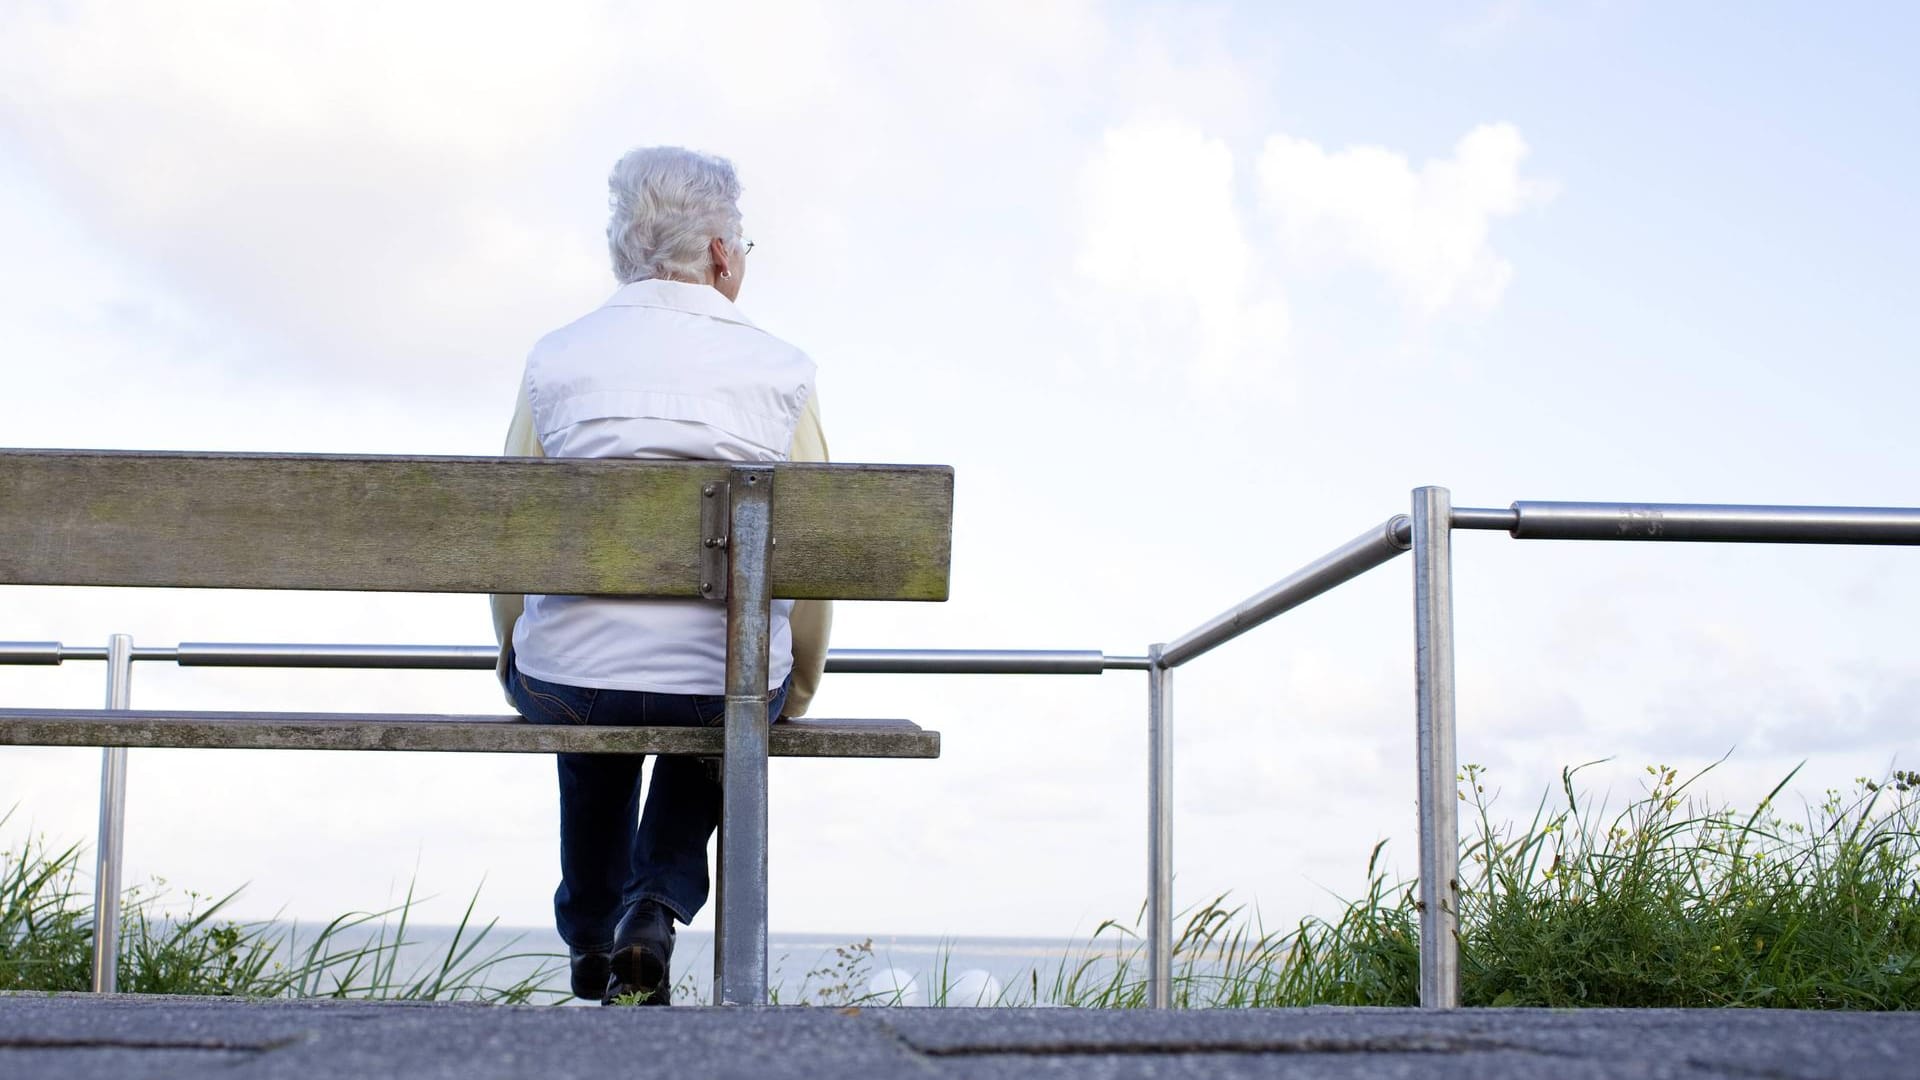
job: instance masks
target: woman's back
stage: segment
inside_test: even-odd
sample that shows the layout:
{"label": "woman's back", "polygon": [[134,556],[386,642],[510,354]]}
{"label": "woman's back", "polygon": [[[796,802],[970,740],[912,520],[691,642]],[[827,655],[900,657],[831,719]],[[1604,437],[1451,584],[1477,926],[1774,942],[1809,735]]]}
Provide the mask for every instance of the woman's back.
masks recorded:
{"label": "woman's back", "polygon": [[[541,339],[528,358],[524,389],[538,446],[547,457],[572,457],[784,461],[813,388],[814,366],[803,352],[758,329],[727,299],[709,286],[648,279],[625,285],[603,307]],[[513,643],[519,669],[538,678],[580,686],[679,694],[720,694],[724,685],[724,607],[707,601],[645,601],[534,595],[514,630]],[[790,670],[792,651],[788,619],[791,601],[775,602],[769,689],[779,686]]]}

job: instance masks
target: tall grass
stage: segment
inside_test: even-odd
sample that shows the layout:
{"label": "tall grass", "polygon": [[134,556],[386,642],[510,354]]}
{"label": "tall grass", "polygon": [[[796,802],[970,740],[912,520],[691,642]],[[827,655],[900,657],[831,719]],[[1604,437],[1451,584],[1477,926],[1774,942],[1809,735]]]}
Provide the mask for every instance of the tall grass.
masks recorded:
{"label": "tall grass", "polygon": [[[1649,766],[1641,792],[1616,812],[1576,790],[1584,766],[1562,770],[1558,790],[1521,823],[1495,817],[1485,769],[1469,765],[1460,777],[1466,817],[1459,913],[1463,1003],[1472,1006],[1751,1006],[1888,1010],[1920,1008],[1920,773],[1895,771],[1883,782],[1861,780],[1851,792],[1829,791],[1790,820],[1778,808],[1792,773],[1750,811],[1711,806],[1695,791],[1712,766],[1685,777],[1671,767]],[[438,962],[402,972],[412,894],[392,909],[337,918],[302,944],[292,930],[222,918],[229,900],[192,897],[184,917],[159,918],[153,900],[137,891],[128,898],[122,933],[122,988],[136,992],[526,1001],[554,997],[560,960],[500,987],[487,985],[502,965],[525,956],[489,942],[495,924],[473,925],[473,903]],[[1256,913],[1219,897],[1185,914],[1175,945],[1172,996],[1181,1008],[1417,1004],[1419,915],[1416,882],[1393,880],[1382,868],[1382,844],[1368,858],[1366,888],[1337,914],[1270,931]],[[0,990],[87,988],[92,899],[76,894],[78,851],[31,843],[19,854],[0,853]],[[1145,959],[1137,915],[1131,925],[1103,922],[1073,959],[1031,971],[1005,988],[996,1004],[1123,1008],[1146,1005]],[[900,994],[871,992],[871,941],[843,948],[808,972],[789,1000],[818,1005],[895,1004]],[[924,997],[934,1005],[956,1000],[948,962],[940,962]]]}
{"label": "tall grass", "polygon": [[1707,1006],[1873,1009],[1920,1009],[1920,795],[1920,774],[1896,771],[1885,784],[1862,780],[1851,794],[1832,790],[1794,821],[1781,817],[1775,803],[1791,774],[1749,813],[1708,807],[1690,793],[1708,769],[1684,778],[1673,767],[1649,766],[1646,793],[1615,815],[1599,812],[1575,793],[1576,768],[1562,772],[1563,806],[1520,829],[1493,823],[1477,766],[1465,773],[1480,838],[1466,851],[1474,880],[1463,897],[1463,997],[1472,1004]]}
{"label": "tall grass", "polygon": [[[1650,765],[1641,794],[1614,813],[1576,791],[1582,767],[1563,770],[1557,799],[1543,799],[1527,822],[1506,824],[1494,816],[1484,768],[1468,765],[1460,778],[1469,835],[1463,838],[1460,925],[1463,1003],[1470,1006],[1766,1007],[1883,1010],[1920,1008],[1920,773],[1895,771],[1884,783],[1861,779],[1850,794],[1832,790],[1793,821],[1782,817],[1776,804],[1792,773],[1751,811],[1709,806],[1693,792],[1712,766],[1684,778],[1674,768]],[[1173,1000],[1179,1007],[1406,1006],[1418,1004],[1418,882],[1391,880],[1381,867],[1382,844],[1369,855],[1366,889],[1333,918],[1306,918],[1286,932],[1269,930],[1255,913],[1219,897],[1186,913],[1173,952]],[[1146,961],[1137,918],[1131,926],[1110,921],[1098,927],[1082,956],[1008,986],[997,1004],[1127,1008],[1146,1005]],[[928,997],[943,1000],[947,981],[942,964]],[[854,994],[847,1002],[887,1004],[886,996]],[[860,979],[842,977],[835,985],[860,987]]]}
{"label": "tall grass", "polygon": [[[1712,765],[1684,778],[1672,767],[1650,766],[1642,793],[1613,814],[1575,790],[1581,767],[1562,770],[1559,801],[1544,800],[1525,824],[1499,822],[1492,813],[1485,769],[1469,765],[1460,778],[1470,817],[1462,851],[1460,927],[1463,1003],[1470,1006],[1762,1007],[1883,1010],[1920,1008],[1920,773],[1895,771],[1884,783],[1861,779],[1850,794],[1832,790],[1793,821],[1781,816],[1776,804],[1793,773],[1748,812],[1710,806],[1693,793]],[[1391,882],[1381,869],[1378,845],[1368,862],[1368,888],[1333,919],[1306,918],[1288,933],[1271,933],[1253,916],[1219,898],[1188,914],[1174,953],[1173,999],[1185,1007],[1417,1004],[1419,912],[1416,881]],[[1062,965],[1047,982],[1037,976],[1011,1001],[1128,1008],[1145,1003],[1144,950],[1135,945],[1118,966]],[[1133,932],[1107,924],[1100,928],[1138,942]]]}
{"label": "tall grass", "polygon": [[42,841],[30,839],[19,853],[0,851],[0,990],[87,989],[90,978],[91,915],[74,903],[73,879],[80,855],[78,846],[49,852]]}
{"label": "tall grass", "polygon": [[[560,995],[549,988],[563,963],[562,957],[513,951],[518,939],[497,940],[495,923],[474,924],[474,897],[445,949],[423,965],[415,959],[420,944],[408,936],[409,917],[416,902],[411,887],[404,901],[385,910],[340,916],[306,937],[297,926],[231,920],[223,914],[238,893],[214,898],[188,892],[184,914],[164,915],[165,890],[135,887],[123,898],[118,989],[131,993],[383,999],[427,999],[522,1003]],[[55,849],[30,839],[19,852],[0,852],[0,990],[83,991],[91,988],[92,896],[79,890],[79,847]],[[504,967],[531,958],[545,961],[529,973],[491,985],[490,979]]]}

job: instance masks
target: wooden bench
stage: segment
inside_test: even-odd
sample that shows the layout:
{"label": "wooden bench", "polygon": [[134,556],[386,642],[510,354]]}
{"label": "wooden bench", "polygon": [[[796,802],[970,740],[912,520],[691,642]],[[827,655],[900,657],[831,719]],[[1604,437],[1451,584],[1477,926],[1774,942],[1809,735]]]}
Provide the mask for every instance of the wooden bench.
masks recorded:
{"label": "wooden bench", "polygon": [[71,451],[0,451],[0,584],[550,594],[711,599],[727,608],[726,715],[722,730],[533,725],[516,716],[0,709],[0,744],[294,749],[653,753],[724,755],[716,953],[716,1001],[751,1005],[767,1001],[767,755],[937,758],[940,735],[900,720],[765,722],[771,599],[945,600],[948,588],[953,476],[948,467]]}

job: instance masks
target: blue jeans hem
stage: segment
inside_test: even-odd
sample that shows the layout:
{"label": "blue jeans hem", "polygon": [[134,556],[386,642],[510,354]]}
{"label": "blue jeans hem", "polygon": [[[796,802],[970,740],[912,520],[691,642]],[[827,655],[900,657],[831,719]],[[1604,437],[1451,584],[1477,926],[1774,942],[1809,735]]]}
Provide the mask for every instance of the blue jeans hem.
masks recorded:
{"label": "blue jeans hem", "polygon": [[680,903],[662,893],[647,891],[639,894],[626,901],[629,909],[642,901],[651,901],[666,909],[683,925],[691,925],[691,914]]}

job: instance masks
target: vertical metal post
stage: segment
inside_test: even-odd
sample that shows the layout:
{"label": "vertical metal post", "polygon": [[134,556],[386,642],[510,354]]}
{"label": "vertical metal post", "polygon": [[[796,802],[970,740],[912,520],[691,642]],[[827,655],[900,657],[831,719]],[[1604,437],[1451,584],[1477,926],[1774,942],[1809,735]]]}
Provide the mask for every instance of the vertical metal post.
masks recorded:
{"label": "vertical metal post", "polygon": [[1415,602],[1420,884],[1420,1003],[1423,1008],[1456,1008],[1459,1004],[1457,756],[1455,733],[1455,683],[1450,545],[1451,517],[1450,491],[1429,485],[1413,491],[1412,534]]}
{"label": "vertical metal post", "polygon": [[767,924],[768,740],[767,712],[770,634],[771,492],[774,474],[772,468],[737,466],[731,470],[731,508],[728,545],[727,639],[721,866],[724,885],[716,922],[720,957],[718,1003],[764,1005],[768,998]]}
{"label": "vertical metal post", "polygon": [[1163,644],[1155,644],[1149,647],[1149,729],[1148,960],[1148,1004],[1154,1008],[1168,1008],[1171,1004],[1172,932],[1172,669],[1162,665]]}
{"label": "vertical metal post", "polygon": [[[124,746],[103,748],[98,835],[96,849],[94,937],[92,963],[92,988],[95,993],[114,993],[117,989],[117,974],[126,787],[127,750]],[[131,635],[115,634],[109,638],[107,664],[106,709],[125,710],[130,707],[130,685],[133,644]]]}

